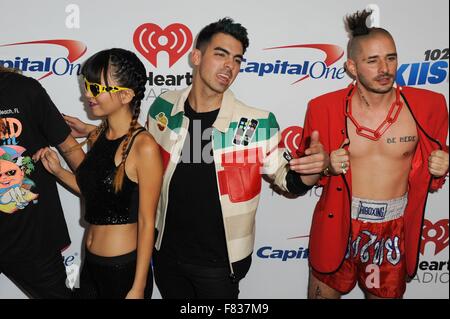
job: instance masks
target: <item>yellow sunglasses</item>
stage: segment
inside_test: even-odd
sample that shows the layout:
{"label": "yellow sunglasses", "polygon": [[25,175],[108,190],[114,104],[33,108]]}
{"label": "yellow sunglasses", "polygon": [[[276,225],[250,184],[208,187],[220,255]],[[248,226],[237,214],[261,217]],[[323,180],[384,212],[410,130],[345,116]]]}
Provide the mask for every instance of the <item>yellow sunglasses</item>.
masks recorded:
{"label": "yellow sunglasses", "polygon": [[93,83],[89,82],[85,77],[84,81],[85,83],[85,87],[86,91],[90,93],[93,97],[97,97],[100,94],[105,92],[114,93],[123,90],[130,90],[129,88],[117,86],[105,86],[97,83]]}

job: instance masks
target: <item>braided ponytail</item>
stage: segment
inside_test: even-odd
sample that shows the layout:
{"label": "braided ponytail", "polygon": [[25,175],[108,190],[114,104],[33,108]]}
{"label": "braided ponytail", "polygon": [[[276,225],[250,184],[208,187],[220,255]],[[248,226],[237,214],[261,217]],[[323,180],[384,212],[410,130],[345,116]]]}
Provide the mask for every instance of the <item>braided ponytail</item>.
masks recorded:
{"label": "braided ponytail", "polygon": [[137,105],[134,110],[132,118],[129,129],[122,148],[122,158],[121,162],[117,168],[113,183],[113,186],[116,193],[122,189],[123,180],[125,175],[125,162],[128,155],[127,150],[130,140],[135,130],[136,130],[137,122],[140,112],[140,105]]}
{"label": "braided ponytail", "polygon": [[147,82],[145,67],[136,55],[132,52],[120,49],[111,49],[110,65],[112,68],[113,76],[119,85],[133,89],[134,93],[134,96],[130,103],[130,105],[132,112],[132,117],[127,135],[126,136],[122,148],[122,156],[120,164],[117,168],[113,182],[113,186],[116,193],[121,191],[125,174],[125,164],[129,151],[128,149],[130,141],[138,125],[138,120],[141,108],[141,102],[144,97],[146,80]]}

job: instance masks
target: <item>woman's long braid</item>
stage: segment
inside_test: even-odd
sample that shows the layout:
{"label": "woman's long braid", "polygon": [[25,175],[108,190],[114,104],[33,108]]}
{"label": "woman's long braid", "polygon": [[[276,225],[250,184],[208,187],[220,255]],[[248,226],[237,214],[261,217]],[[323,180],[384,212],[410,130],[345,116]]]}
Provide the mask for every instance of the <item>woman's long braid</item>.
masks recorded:
{"label": "woman's long braid", "polygon": [[115,192],[119,192],[122,188],[123,181],[125,173],[125,162],[128,155],[127,150],[130,140],[133,134],[136,129],[137,122],[140,112],[140,105],[135,107],[130,125],[128,132],[122,147],[122,158],[121,162],[117,168],[113,184]]}
{"label": "woman's long braid", "polygon": [[117,168],[113,183],[114,189],[116,193],[121,191],[125,174],[125,164],[128,154],[127,150],[131,139],[136,129],[140,112],[141,101],[144,97],[146,78],[145,69],[142,64],[134,54],[132,56],[122,57],[121,61],[114,61],[114,52],[111,57],[111,66],[113,67],[114,75],[118,82],[122,85],[133,89],[135,95],[130,103],[131,108],[133,112],[130,126],[122,147],[122,157],[121,162]]}
{"label": "woman's long braid", "polygon": [[95,142],[100,134],[106,129],[108,125],[106,120],[103,120],[99,126],[97,126],[95,130],[90,133],[86,141],[87,141],[90,143],[91,147]]}

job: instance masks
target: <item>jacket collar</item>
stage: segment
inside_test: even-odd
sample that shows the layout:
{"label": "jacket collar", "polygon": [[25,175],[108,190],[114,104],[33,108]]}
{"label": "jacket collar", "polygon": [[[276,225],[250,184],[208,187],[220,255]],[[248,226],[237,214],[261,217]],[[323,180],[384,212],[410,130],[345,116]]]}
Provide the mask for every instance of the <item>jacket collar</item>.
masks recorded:
{"label": "jacket collar", "polygon": [[[212,126],[221,132],[224,133],[228,130],[233,117],[233,113],[236,102],[235,96],[232,91],[228,89],[224,93],[221,106],[216,120]],[[184,114],[184,104],[187,99],[192,88],[192,84],[185,89],[182,90],[180,95],[173,108],[171,114],[173,116],[181,112]]]}

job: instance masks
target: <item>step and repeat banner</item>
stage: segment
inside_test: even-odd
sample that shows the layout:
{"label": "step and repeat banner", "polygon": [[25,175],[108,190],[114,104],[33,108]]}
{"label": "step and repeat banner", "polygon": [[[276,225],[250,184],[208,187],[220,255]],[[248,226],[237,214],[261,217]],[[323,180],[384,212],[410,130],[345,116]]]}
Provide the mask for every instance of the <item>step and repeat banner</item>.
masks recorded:
{"label": "step and repeat banner", "polygon": [[[250,44],[241,68],[241,72],[231,89],[245,103],[274,112],[284,132],[285,142],[291,145],[298,143],[298,127],[303,125],[307,102],[318,95],[345,87],[351,82],[344,70],[348,37],[344,25],[344,15],[369,7],[374,11],[371,23],[385,28],[391,32],[396,42],[399,56],[398,83],[437,91],[449,97],[448,69],[449,55],[449,0],[372,0],[318,0],[314,1],[298,0],[253,0],[239,1],[191,0],[144,1],[92,0],[56,1],[46,0],[17,2],[10,0],[0,0],[0,65],[21,68],[24,74],[40,81],[62,113],[76,116],[91,123],[99,123],[96,119],[90,117],[83,99],[79,76],[81,64],[94,53],[105,48],[120,47],[134,51],[144,61],[148,74],[148,83],[140,120],[144,124],[146,111],[161,92],[185,88],[193,80],[189,57],[195,37],[202,27],[225,16],[231,17],[248,28]],[[308,274],[308,239],[313,209],[322,189],[314,189],[302,198],[290,199],[277,195],[265,184],[257,216],[255,247],[252,266],[247,276],[241,283],[241,298],[306,298]],[[443,189],[429,196],[426,213],[418,274],[408,286],[405,298],[449,298],[448,242],[449,220],[448,182]],[[78,198],[59,186],[60,195],[73,244],[63,253],[70,286],[76,285],[82,256],[82,242],[86,224],[81,220],[82,207]],[[0,274],[0,298],[26,298],[25,294],[4,276]],[[355,288],[346,298],[363,298],[360,288]],[[160,298],[159,291],[155,288],[152,298]]]}

